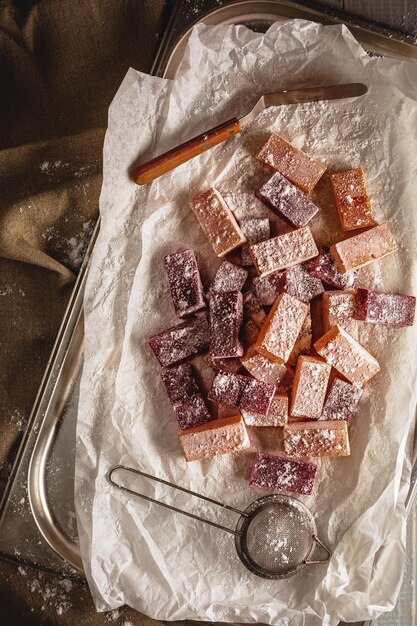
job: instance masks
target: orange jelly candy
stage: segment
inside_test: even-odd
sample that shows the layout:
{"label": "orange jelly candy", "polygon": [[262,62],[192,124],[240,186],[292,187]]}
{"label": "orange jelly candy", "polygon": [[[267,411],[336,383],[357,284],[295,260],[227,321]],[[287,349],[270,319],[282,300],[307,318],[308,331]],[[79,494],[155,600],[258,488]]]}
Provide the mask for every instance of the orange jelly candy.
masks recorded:
{"label": "orange jelly candy", "polygon": [[268,358],[278,363],[285,363],[290,356],[304,321],[309,311],[309,306],[288,294],[282,293],[276,300],[267,318],[263,324],[256,342],[254,345],[254,349]]}
{"label": "orange jelly candy", "polygon": [[378,361],[341,327],[336,324],[314,344],[315,350],[331,365],[350,382],[362,385],[369,380],[379,372],[380,368]]}
{"label": "orange jelly candy", "polygon": [[217,256],[222,257],[232,250],[247,242],[233,214],[218,191],[214,189],[210,189],[192,198],[190,203],[190,207],[199,222],[201,227],[212,246]]}
{"label": "orange jelly candy", "polygon": [[257,159],[271,168],[278,171],[282,174],[290,181],[301,189],[306,192],[310,192],[327,169],[325,166],[294,146],[285,139],[277,134],[273,133],[257,155]]}
{"label": "orange jelly candy", "polygon": [[291,396],[291,418],[318,419],[321,415],[331,370],[331,366],[317,357],[305,356],[300,356],[298,360],[295,375]]}
{"label": "orange jelly candy", "polygon": [[342,274],[382,259],[397,250],[398,246],[387,224],[381,224],[350,238],[335,244],[330,248],[330,252],[336,264],[337,268]]}
{"label": "orange jelly candy", "polygon": [[348,456],[350,453],[350,448],[346,421],[340,420],[328,420],[330,421],[307,422],[301,422],[289,424],[284,427],[284,448],[286,453],[291,456],[304,457],[327,456],[331,457]]}
{"label": "orange jelly candy", "polygon": [[199,460],[212,457],[223,454],[232,453],[247,448],[250,444],[243,418],[239,415],[212,421],[206,424],[180,431],[179,438],[186,461]]}
{"label": "orange jelly candy", "polygon": [[252,245],[249,249],[256,268],[260,276],[263,277],[276,272],[311,259],[319,254],[317,247],[309,227],[304,227],[259,243]]}
{"label": "orange jelly candy", "polygon": [[322,294],[323,329],[326,333],[333,325],[338,325],[343,328],[356,340],[358,339],[358,322],[353,317],[355,310],[355,293],[352,291],[328,291]]}
{"label": "orange jelly candy", "polygon": [[288,360],[288,365],[293,366],[296,364],[298,357],[302,354],[306,354],[310,352],[312,344],[312,318],[310,309],[309,309],[298,336],[290,356]]}
{"label": "orange jelly candy", "polygon": [[343,230],[347,231],[375,226],[375,221],[372,214],[370,200],[366,188],[365,176],[362,168],[360,168],[333,174],[330,176],[340,220]]}
{"label": "orange jelly candy", "polygon": [[253,348],[249,348],[245,356],[240,359],[241,363],[245,368],[255,379],[271,384],[275,385],[277,389],[287,390],[292,386],[293,378],[293,372],[286,366],[275,362],[256,352]]}

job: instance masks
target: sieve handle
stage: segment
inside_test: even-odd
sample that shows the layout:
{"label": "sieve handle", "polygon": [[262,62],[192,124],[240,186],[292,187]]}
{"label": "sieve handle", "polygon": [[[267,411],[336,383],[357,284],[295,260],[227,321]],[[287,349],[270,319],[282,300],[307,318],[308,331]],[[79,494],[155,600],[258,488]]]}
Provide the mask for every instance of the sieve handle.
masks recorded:
{"label": "sieve handle", "polygon": [[316,535],[312,535],[314,540],[327,554],[326,558],[321,560],[306,560],[305,563],[306,565],[319,564],[327,563],[330,559],[332,553],[331,552]]}
{"label": "sieve handle", "polygon": [[247,517],[247,514],[235,508],[180,486],[176,485],[165,480],[136,469],[122,465],[117,465],[112,468],[108,475],[108,479],[111,484],[121,490],[140,497],[150,502],[157,504],[166,508],[207,524],[235,535],[240,536],[241,532],[219,524],[208,519],[196,515],[187,511],[175,507],[169,504],[133,490],[116,481],[113,476],[116,472],[121,471],[138,475],[173,488],[174,489],[188,494],[215,505],[231,511],[243,516]]}

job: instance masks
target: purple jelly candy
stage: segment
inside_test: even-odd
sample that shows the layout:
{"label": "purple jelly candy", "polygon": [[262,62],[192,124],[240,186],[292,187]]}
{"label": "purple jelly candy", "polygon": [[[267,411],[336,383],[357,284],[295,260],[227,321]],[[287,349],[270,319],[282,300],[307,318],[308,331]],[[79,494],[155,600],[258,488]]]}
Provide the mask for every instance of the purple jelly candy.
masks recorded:
{"label": "purple jelly candy", "polygon": [[232,291],[223,293],[212,292],[210,296],[210,353],[213,358],[218,358],[239,357],[243,355],[243,345],[239,338],[240,329],[242,324],[243,316],[243,297],[240,291]]}
{"label": "purple jelly candy", "polygon": [[246,219],[241,221],[239,225],[248,243],[244,244],[241,249],[241,262],[243,266],[249,266],[253,265],[253,261],[249,251],[249,246],[260,242],[270,238],[270,223],[268,218],[258,218],[254,219]]}
{"label": "purple jelly candy", "polygon": [[279,287],[281,291],[285,292],[293,296],[306,303],[310,302],[311,300],[324,292],[324,288],[321,280],[311,275],[308,268],[308,265],[304,265],[299,264],[285,270],[282,275]]}
{"label": "purple jelly candy", "polygon": [[281,293],[282,279],[282,273],[275,273],[265,277],[254,277],[252,281],[252,288],[255,295],[262,306],[269,306],[273,304],[277,296]]}
{"label": "purple jelly candy", "polygon": [[209,328],[206,316],[199,316],[199,317],[188,320],[149,338],[148,342],[161,366],[169,366],[192,355],[208,349],[209,343]]}
{"label": "purple jelly candy", "polygon": [[412,326],[414,322],[416,299],[414,296],[409,296],[390,293],[382,293],[360,288],[356,291],[354,317],[355,319],[371,323],[389,325],[399,327]]}
{"label": "purple jelly candy", "polygon": [[220,372],[215,377],[213,381],[212,386],[208,394],[208,399],[223,404],[232,405],[238,408],[243,388],[246,383],[246,377],[235,374]]}
{"label": "purple jelly candy", "polygon": [[280,215],[295,227],[303,227],[318,213],[319,209],[307,196],[281,174],[277,172],[254,194],[258,198],[272,210]]}
{"label": "purple jelly candy", "polygon": [[189,363],[183,363],[178,365],[167,368],[162,371],[161,376],[181,429],[185,429],[197,426],[206,423],[212,419],[208,411],[193,374],[192,368]]}
{"label": "purple jelly candy", "polygon": [[252,413],[263,415],[267,414],[276,390],[276,386],[245,376],[221,372],[216,375],[209,393],[208,399],[224,404],[232,405]]}
{"label": "purple jelly candy", "polygon": [[327,249],[324,249],[320,251],[319,255],[311,260],[309,264],[310,275],[319,279],[328,286],[343,290],[353,286],[355,277],[355,272],[349,272],[345,274],[339,273],[331,256]]}
{"label": "purple jelly candy", "polygon": [[322,414],[319,419],[322,420],[343,420],[348,421],[352,418],[356,411],[363,389],[356,385],[344,381],[336,377],[331,385],[330,390],[324,404]]}
{"label": "purple jelly candy", "polygon": [[210,292],[218,292],[222,293],[232,291],[241,291],[249,272],[243,268],[228,261],[223,261],[219,267],[215,276],[210,286]]}
{"label": "purple jelly candy", "polygon": [[309,495],[313,492],[315,478],[317,471],[317,466],[312,463],[283,458],[264,452],[256,454],[251,470],[249,481],[250,486],[257,487],[270,490],[277,489],[288,492],[297,493],[301,495]]}
{"label": "purple jelly candy", "polygon": [[185,317],[198,311],[205,308],[204,292],[195,255],[192,250],[184,250],[173,254],[167,255],[164,260],[165,266],[170,286],[171,293],[176,315],[180,317]]}

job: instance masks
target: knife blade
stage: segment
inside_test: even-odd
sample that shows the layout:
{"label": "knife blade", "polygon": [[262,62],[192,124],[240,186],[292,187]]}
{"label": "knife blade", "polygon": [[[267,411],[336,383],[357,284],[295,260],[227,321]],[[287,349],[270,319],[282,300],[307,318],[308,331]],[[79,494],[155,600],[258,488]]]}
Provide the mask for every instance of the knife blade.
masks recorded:
{"label": "knife blade", "polygon": [[139,166],[134,168],[132,177],[135,182],[140,185],[148,184],[165,173],[172,170],[198,155],[223,142],[239,133],[256,118],[261,111],[272,106],[278,106],[357,97],[364,95],[368,90],[367,86],[361,83],[349,83],[338,85],[333,85],[275,92],[262,95],[250,111],[240,119],[235,117],[195,137]]}

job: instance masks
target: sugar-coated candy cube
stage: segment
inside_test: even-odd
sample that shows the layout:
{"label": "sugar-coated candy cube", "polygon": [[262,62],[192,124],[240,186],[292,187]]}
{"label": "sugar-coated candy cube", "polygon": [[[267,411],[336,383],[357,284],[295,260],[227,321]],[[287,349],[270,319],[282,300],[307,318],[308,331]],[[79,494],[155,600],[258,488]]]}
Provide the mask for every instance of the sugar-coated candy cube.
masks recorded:
{"label": "sugar-coated candy cube", "polygon": [[315,350],[321,356],[341,374],[352,383],[362,385],[369,380],[379,372],[380,368],[378,361],[342,328],[336,324],[330,328],[314,345]]}
{"label": "sugar-coated candy cube", "polygon": [[308,197],[279,172],[277,172],[255,193],[256,197],[262,201],[267,206],[282,217],[292,225],[298,228],[304,226],[318,213],[319,209]]}
{"label": "sugar-coated candy cube", "polygon": [[174,305],[176,315],[180,317],[185,317],[198,311],[205,308],[204,292],[195,255],[192,250],[185,250],[165,256],[164,261],[170,287],[172,300]]}
{"label": "sugar-coated candy cube", "polygon": [[249,266],[253,265],[252,257],[249,252],[249,245],[251,245],[265,240],[270,238],[270,223],[268,218],[255,218],[251,219],[247,219],[241,220],[239,224],[242,232],[248,242],[241,247],[241,262],[243,266]]}
{"label": "sugar-coated candy cube", "polygon": [[194,197],[190,202],[190,206],[207,238],[211,244],[217,256],[222,257],[232,250],[247,242],[233,214],[218,191],[214,189],[208,189],[208,190]]}
{"label": "sugar-coated candy cube", "polygon": [[311,311],[309,310],[300,331],[290,355],[288,359],[288,365],[292,366],[296,364],[298,357],[302,354],[307,354],[310,352],[312,345],[312,320]]}
{"label": "sugar-coated candy cube", "polygon": [[318,254],[318,250],[309,227],[304,227],[251,246],[250,251],[256,268],[260,276],[265,276],[308,260],[314,257]]}
{"label": "sugar-coated candy cube", "polygon": [[352,384],[335,377],[332,383],[324,405],[322,414],[319,420],[342,420],[349,421],[355,413],[363,390],[360,386]]}
{"label": "sugar-coated candy cube", "polygon": [[285,270],[282,274],[280,280],[280,288],[281,292],[285,292],[297,298],[303,302],[307,303],[324,292],[324,288],[321,280],[311,275],[309,271],[308,266],[299,264]]}
{"label": "sugar-coated candy cube", "polygon": [[241,409],[241,413],[247,426],[262,427],[283,427],[288,421],[288,396],[285,394],[278,394],[273,397],[267,414],[265,415],[248,411],[244,409]]}
{"label": "sugar-coated candy cube", "polygon": [[276,298],[281,292],[281,273],[275,273],[264,277],[254,277],[252,280],[252,288],[258,301],[265,306],[269,306],[273,304]]}
{"label": "sugar-coated candy cube", "polygon": [[399,327],[412,326],[414,322],[416,303],[416,298],[412,296],[403,295],[391,293],[382,293],[360,288],[356,293],[354,311],[354,318],[368,323],[383,324]]}
{"label": "sugar-coated candy cube", "polygon": [[243,355],[243,345],[239,338],[240,329],[242,324],[243,316],[243,297],[240,291],[232,291],[223,293],[215,292],[211,293],[209,305],[210,317],[210,353],[213,358],[218,358],[239,357]]}
{"label": "sugar-coated candy cube", "polygon": [[282,137],[274,133],[268,140],[257,155],[256,158],[263,163],[279,172],[305,192],[310,192],[315,185],[324,173],[326,168],[323,164],[313,159],[305,153],[294,146]]}
{"label": "sugar-coated candy cube", "polygon": [[217,372],[223,372],[236,373],[242,366],[240,358],[236,357],[226,358],[213,358],[209,353],[205,358],[207,365],[212,369]]}
{"label": "sugar-coated candy cube", "polygon": [[218,292],[241,291],[248,275],[248,271],[226,260],[221,263],[213,280],[210,286],[210,292],[214,291]]}
{"label": "sugar-coated candy cube", "polygon": [[249,320],[243,327],[243,341],[246,348],[248,348],[254,344],[255,344],[259,336],[260,328],[253,320]]}
{"label": "sugar-coated candy cube", "polygon": [[355,277],[355,272],[350,272],[347,274],[341,274],[338,270],[327,248],[323,248],[317,257],[313,258],[309,263],[310,274],[321,280],[325,284],[336,289],[346,289],[353,286]]}
{"label": "sugar-coated candy cube", "polygon": [[287,390],[292,386],[293,378],[293,372],[285,365],[279,364],[254,351],[253,349],[249,349],[246,355],[240,359],[241,363],[250,374],[256,379],[271,384],[275,385],[277,389]]}
{"label": "sugar-coated candy cube", "polygon": [[213,381],[212,386],[208,394],[208,399],[224,404],[232,405],[245,410],[256,413],[267,414],[276,389],[274,385],[269,384],[253,379],[249,377],[236,374],[218,373]]}
{"label": "sugar-coated candy cube", "polygon": [[218,403],[217,406],[217,418],[220,419],[235,416],[237,415],[238,411],[235,406],[231,405],[222,404]]}
{"label": "sugar-coated candy cube", "polygon": [[346,421],[340,420],[332,420],[328,421],[302,422],[297,422],[289,424],[284,427],[284,449],[287,454],[301,457],[332,456],[332,457],[347,456],[350,454],[350,450],[348,433]]}
{"label": "sugar-coated candy cube", "polygon": [[260,327],[266,318],[266,314],[260,303],[252,291],[249,291],[243,294],[244,318],[246,320],[251,320]]}
{"label": "sugar-coated candy cube", "polygon": [[342,227],[344,231],[359,229],[374,226],[376,223],[372,215],[371,204],[366,188],[365,174],[361,168],[360,168],[332,174],[330,178]]}
{"label": "sugar-coated candy cube", "polygon": [[323,329],[326,333],[333,325],[338,325],[345,329],[354,339],[358,340],[359,332],[359,327],[357,322],[354,318],[355,302],[355,293],[352,291],[326,291],[322,297]]}
{"label": "sugar-coated candy cube", "polygon": [[206,316],[201,316],[186,321],[149,338],[148,342],[161,366],[169,366],[192,355],[208,349],[210,339],[208,322]]}
{"label": "sugar-coated candy cube", "polygon": [[218,455],[236,452],[249,447],[250,443],[244,422],[241,416],[236,416],[215,420],[203,425],[180,431],[179,438],[186,461],[200,460],[213,457]]}
{"label": "sugar-coated candy cube", "polygon": [[257,487],[270,490],[274,489],[292,493],[297,493],[301,495],[310,495],[313,491],[317,468],[316,464],[284,458],[265,452],[261,452],[256,455],[251,470],[249,481],[250,486]]}
{"label": "sugar-coated candy cube", "polygon": [[272,400],[276,391],[276,386],[251,378],[247,378],[242,390],[242,394],[239,403],[239,407],[242,412],[246,411],[253,414],[268,415]]}
{"label": "sugar-coated candy cube", "polygon": [[337,269],[343,274],[349,271],[362,267],[379,260],[395,252],[398,248],[393,236],[387,224],[381,224],[359,234],[335,244],[330,248],[330,252],[336,264]]}
{"label": "sugar-coated candy cube", "polygon": [[307,356],[300,356],[297,363],[291,395],[291,408],[290,413],[292,418],[319,419],[322,411],[331,370],[331,366],[322,360],[315,357]]}
{"label": "sugar-coated candy cube", "polygon": [[188,362],[166,368],[162,371],[161,376],[181,429],[193,427],[212,420],[204,401],[193,374],[192,367]]}
{"label": "sugar-coated candy cube", "polygon": [[243,388],[246,382],[246,377],[240,375],[224,372],[219,372],[215,377],[213,381],[212,386],[208,394],[208,399],[223,404],[238,407],[242,393]]}
{"label": "sugar-coated candy cube", "polygon": [[304,321],[309,311],[309,306],[288,294],[282,293],[276,300],[269,314],[262,327],[257,340],[254,346],[255,350],[278,363],[285,363],[290,356]]}

